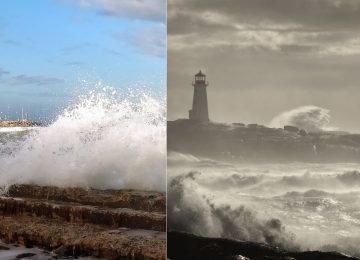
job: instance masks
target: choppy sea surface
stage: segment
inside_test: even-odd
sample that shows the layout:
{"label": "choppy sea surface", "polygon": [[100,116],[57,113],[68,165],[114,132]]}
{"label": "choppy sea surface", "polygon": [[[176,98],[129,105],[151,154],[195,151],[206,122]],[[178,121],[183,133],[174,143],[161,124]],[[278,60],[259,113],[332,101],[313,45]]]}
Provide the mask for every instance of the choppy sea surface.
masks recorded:
{"label": "choppy sea surface", "polygon": [[228,163],[200,158],[189,155],[171,152],[168,158],[168,228],[186,231],[201,235],[259,242],[263,242],[280,246],[289,250],[309,250],[338,251],[360,257],[360,250],[358,246],[360,242],[360,164],[318,164],[302,163],[280,164],[265,164],[259,165]]}

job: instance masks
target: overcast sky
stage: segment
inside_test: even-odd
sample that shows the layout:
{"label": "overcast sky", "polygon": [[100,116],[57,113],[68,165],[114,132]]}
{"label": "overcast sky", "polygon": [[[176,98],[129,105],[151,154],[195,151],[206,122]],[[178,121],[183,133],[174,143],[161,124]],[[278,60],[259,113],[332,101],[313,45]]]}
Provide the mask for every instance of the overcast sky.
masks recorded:
{"label": "overcast sky", "polygon": [[158,91],[165,92],[166,62],[166,0],[148,0],[144,1],[124,0],[3,0],[0,4],[0,118],[18,118],[21,114],[21,108],[35,120],[46,118],[56,113],[71,100],[72,96],[77,95],[79,89],[86,87],[93,88],[96,83],[100,81],[104,84],[113,86],[119,89],[135,86],[141,86]]}
{"label": "overcast sky", "polygon": [[268,124],[277,114],[305,105],[313,105],[329,109],[331,114],[331,125],[343,130],[360,132],[360,1],[355,0],[174,0],[168,0],[168,115],[170,120],[186,117],[188,110],[191,106],[193,89],[191,83],[194,74],[201,68],[207,75],[209,83],[208,92],[210,117],[212,121],[255,123]]}

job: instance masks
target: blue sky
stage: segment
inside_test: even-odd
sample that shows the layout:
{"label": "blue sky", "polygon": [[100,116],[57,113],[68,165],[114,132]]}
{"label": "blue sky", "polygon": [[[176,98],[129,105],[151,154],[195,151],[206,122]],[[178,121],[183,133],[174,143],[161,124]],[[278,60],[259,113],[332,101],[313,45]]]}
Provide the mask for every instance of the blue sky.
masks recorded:
{"label": "blue sky", "polygon": [[84,80],[88,88],[99,81],[120,89],[135,86],[145,86],[156,92],[165,92],[166,84],[166,20],[165,16],[166,8],[165,0],[39,0],[35,1],[21,0],[3,0],[0,5],[0,113],[0,117],[17,118],[22,108],[35,119],[49,118],[70,101],[79,90],[84,88]]}

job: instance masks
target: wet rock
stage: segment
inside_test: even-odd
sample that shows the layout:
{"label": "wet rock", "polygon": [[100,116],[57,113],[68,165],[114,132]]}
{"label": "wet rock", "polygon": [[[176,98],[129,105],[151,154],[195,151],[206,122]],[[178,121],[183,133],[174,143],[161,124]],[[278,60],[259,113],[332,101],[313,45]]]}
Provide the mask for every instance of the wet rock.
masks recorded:
{"label": "wet rock", "polygon": [[137,210],[164,212],[166,211],[166,197],[164,193],[158,192],[127,190],[103,190],[76,188],[63,188],[47,186],[29,185],[14,185],[9,188],[8,193],[10,197],[28,198],[37,199],[42,199],[66,202],[80,203],[84,205],[101,206],[111,208],[129,208]]}
{"label": "wet rock", "polygon": [[72,254],[71,250],[72,249],[66,246],[63,245],[59,247],[54,250],[53,249],[53,253],[60,257],[62,257]]}
{"label": "wet rock", "polygon": [[[59,220],[24,216],[6,217],[0,220],[0,236],[5,242],[12,243],[16,241],[20,243],[29,240],[35,245],[52,250],[59,249],[59,253],[69,254],[72,256],[91,256],[109,259],[165,259],[166,246],[165,233],[161,232],[142,230],[135,231],[131,229],[116,229],[117,233],[105,226],[89,224],[80,225],[72,223],[64,222]],[[64,248],[58,249],[63,246]]]}
{"label": "wet rock", "polygon": [[250,260],[249,258],[239,255],[235,255],[233,256],[229,256],[226,258],[224,259],[227,260]]}
{"label": "wet rock", "polygon": [[22,253],[24,254],[20,254],[15,257],[15,259],[22,259],[32,257],[36,255],[35,253]]}
{"label": "wet rock", "polygon": [[307,134],[306,130],[302,129],[300,130],[299,130],[298,134],[303,137],[307,135]]}
{"label": "wet rock", "polygon": [[8,250],[11,248],[1,245],[0,246],[0,250]]}
{"label": "wet rock", "polygon": [[27,247],[34,246],[45,249],[62,258],[84,256],[89,256],[107,259],[137,259],[146,260],[165,259],[166,253],[166,233],[165,197],[164,193],[142,191],[124,190],[108,190],[104,191],[91,189],[46,187],[31,185],[18,185],[10,187],[7,197],[0,197],[0,238],[7,243],[18,243]]}
{"label": "wet rock", "polygon": [[349,259],[353,260],[357,259],[358,260],[360,258],[350,257],[337,252],[329,252],[313,251],[309,251],[307,252],[299,252],[289,253],[287,254],[297,260],[338,260]]}
{"label": "wet rock", "polygon": [[180,232],[172,231],[168,233],[168,258],[172,260],[197,260],[202,259],[210,260],[214,259],[219,260],[273,260],[360,260],[357,258],[348,256],[334,252],[321,252],[317,251],[299,252],[287,252],[276,247],[264,244],[258,243],[239,241],[235,241],[219,238],[206,238]]}
{"label": "wet rock", "polygon": [[247,126],[243,123],[233,123],[233,125],[243,127]]}
{"label": "wet rock", "polygon": [[190,260],[194,259],[207,259],[207,251],[216,252],[217,258],[209,258],[220,260],[235,256],[243,256],[252,259],[258,257],[268,256],[275,257],[280,257],[284,255],[284,252],[277,248],[262,244],[247,242],[234,241],[226,239],[216,238],[209,238],[201,237],[190,234],[180,232],[170,231],[168,234],[168,256],[171,260],[184,259]]}
{"label": "wet rock", "polygon": [[166,217],[163,213],[140,211],[127,208],[122,208],[118,209],[84,205],[76,203],[61,202],[53,201],[47,201],[35,199],[27,199],[0,197],[0,213],[6,216],[19,215],[25,215],[60,219],[75,223],[89,223],[107,225],[114,227],[120,227],[137,228],[161,231],[165,231],[166,225]]}
{"label": "wet rock", "polygon": [[299,128],[295,126],[287,125],[285,125],[284,128],[285,131],[294,132],[295,133],[299,132]]}

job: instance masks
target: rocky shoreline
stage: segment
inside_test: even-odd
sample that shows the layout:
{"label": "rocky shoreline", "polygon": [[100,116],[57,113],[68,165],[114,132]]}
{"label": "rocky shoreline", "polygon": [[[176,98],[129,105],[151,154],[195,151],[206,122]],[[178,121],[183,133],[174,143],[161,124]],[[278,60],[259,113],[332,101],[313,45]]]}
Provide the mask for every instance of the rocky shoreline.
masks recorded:
{"label": "rocky shoreline", "polygon": [[0,127],[30,127],[41,126],[41,124],[30,120],[14,120],[10,121],[6,120],[7,121],[1,121],[0,119]]}
{"label": "rocky shoreline", "polygon": [[359,258],[349,256],[335,252],[306,251],[302,252],[288,252],[277,247],[270,246],[265,244],[231,240],[219,238],[208,238],[197,236],[191,234],[174,231],[170,231],[168,234],[168,259],[171,260],[248,260],[359,260]]}
{"label": "rocky shoreline", "polygon": [[183,153],[190,153],[195,156],[213,159],[228,161],[258,163],[275,163],[302,162],[321,163],[360,162],[360,134],[354,134],[336,131],[308,132],[293,126],[284,126],[284,128],[272,128],[256,124],[252,124],[246,125],[241,123],[229,124],[210,122],[202,122],[185,119],[181,119],[174,121],[168,121],[168,144],[168,150]]}
{"label": "rocky shoreline", "polygon": [[92,189],[47,187],[32,185],[17,185],[10,188],[5,196],[0,197],[0,235],[0,239],[7,243],[16,243],[28,247],[36,246],[45,249],[58,257],[70,256],[74,257],[87,256],[109,259],[165,259],[166,253],[166,205],[165,194],[157,192],[152,192],[128,190],[96,190]]}

